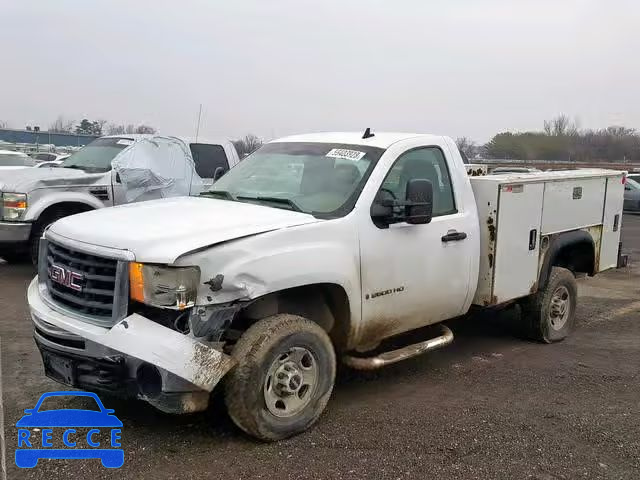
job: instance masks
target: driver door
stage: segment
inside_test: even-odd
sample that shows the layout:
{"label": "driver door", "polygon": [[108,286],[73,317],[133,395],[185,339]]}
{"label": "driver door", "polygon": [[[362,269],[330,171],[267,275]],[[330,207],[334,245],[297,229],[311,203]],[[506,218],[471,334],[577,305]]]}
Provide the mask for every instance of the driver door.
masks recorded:
{"label": "driver door", "polygon": [[369,217],[360,234],[363,332],[360,336],[360,346],[374,346],[377,340],[457,316],[462,313],[469,288],[472,248],[469,240],[453,233],[469,233],[469,217],[459,211],[445,156],[439,147],[420,147],[405,152],[398,157],[380,187],[376,199],[389,199],[404,200],[407,181],[415,178],[431,180],[433,188],[433,218],[429,224],[409,224],[403,221],[386,226],[376,225]]}
{"label": "driver door", "polygon": [[126,198],[124,186],[118,174],[113,168],[110,172],[111,178],[111,182],[113,194],[113,205],[120,205],[128,203]]}

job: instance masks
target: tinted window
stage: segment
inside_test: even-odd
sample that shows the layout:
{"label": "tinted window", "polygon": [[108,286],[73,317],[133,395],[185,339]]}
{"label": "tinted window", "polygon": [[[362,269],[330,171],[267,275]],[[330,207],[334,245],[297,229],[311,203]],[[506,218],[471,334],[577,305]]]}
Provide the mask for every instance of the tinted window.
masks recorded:
{"label": "tinted window", "polygon": [[45,153],[40,153],[32,156],[37,160],[44,161],[50,161],[55,159],[55,154]]}
{"label": "tinted window", "polygon": [[196,144],[192,143],[190,146],[195,165],[196,171],[201,178],[214,178],[215,171],[218,167],[222,167],[225,172],[229,169],[228,161],[225,153],[223,147],[219,145],[201,144]]}
{"label": "tinted window", "polygon": [[382,185],[382,195],[391,194],[398,200],[405,199],[407,182],[411,179],[425,179],[430,180],[433,186],[433,217],[437,216],[451,214],[456,212],[452,185],[445,158],[440,149],[436,147],[429,147],[412,150],[402,155],[393,166]]}

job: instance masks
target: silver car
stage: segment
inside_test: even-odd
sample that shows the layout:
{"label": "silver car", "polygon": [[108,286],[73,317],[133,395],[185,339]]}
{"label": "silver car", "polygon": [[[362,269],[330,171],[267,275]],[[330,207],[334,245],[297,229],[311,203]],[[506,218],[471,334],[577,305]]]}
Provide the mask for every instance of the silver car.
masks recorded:
{"label": "silver car", "polygon": [[635,176],[630,176],[626,178],[624,197],[624,210],[627,211],[640,212],[640,183],[633,178]]}

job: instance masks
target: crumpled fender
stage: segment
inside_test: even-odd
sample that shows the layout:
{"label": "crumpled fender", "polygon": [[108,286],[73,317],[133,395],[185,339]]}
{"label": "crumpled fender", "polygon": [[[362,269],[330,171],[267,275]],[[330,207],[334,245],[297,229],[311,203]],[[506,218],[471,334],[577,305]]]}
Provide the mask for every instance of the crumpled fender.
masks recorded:
{"label": "crumpled fender", "polygon": [[154,322],[138,314],[132,314],[109,329],[94,325],[63,315],[49,307],[41,297],[36,277],[31,283],[28,290],[28,301],[32,315],[45,322],[86,339],[156,366],[190,382],[202,389],[210,392],[234,364],[231,357],[207,345]]}

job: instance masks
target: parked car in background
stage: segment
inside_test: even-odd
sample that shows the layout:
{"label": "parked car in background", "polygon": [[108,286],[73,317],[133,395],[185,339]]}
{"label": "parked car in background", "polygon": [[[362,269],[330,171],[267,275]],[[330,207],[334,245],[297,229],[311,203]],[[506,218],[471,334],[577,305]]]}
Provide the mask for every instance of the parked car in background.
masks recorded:
{"label": "parked car in background", "polygon": [[39,152],[37,153],[33,153],[30,155],[38,164],[42,162],[62,161],[63,160],[70,156],[70,154],[60,154],[49,152]]}
{"label": "parked car in background", "polygon": [[54,168],[60,165],[63,161],[64,160],[59,160],[57,161],[45,161],[41,162],[36,165],[36,168]]}
{"label": "parked car in background", "polygon": [[[0,172],[0,257],[10,261],[20,259],[28,251],[33,262],[37,262],[38,242],[46,227],[57,219],[78,213],[110,206],[170,196],[196,194],[209,186],[240,160],[231,141],[211,141],[155,135],[119,135],[98,138],[60,163],[57,168],[33,168],[12,172]],[[24,154],[18,154],[20,161],[12,157],[12,165],[21,161],[34,164],[35,160]]]}
{"label": "parked car in background", "polygon": [[14,170],[26,168],[35,166],[36,163],[35,160],[24,153],[8,150],[0,150],[0,172],[8,170]]}
{"label": "parked car in background", "polygon": [[640,183],[640,173],[629,173],[627,176],[628,179],[632,179],[634,181],[638,183]]}
{"label": "parked car in background", "polygon": [[[626,178],[625,186],[624,201],[624,210],[631,212],[640,212],[640,182],[635,180],[633,175],[631,175]],[[636,175],[635,177],[640,177],[640,175]]]}

